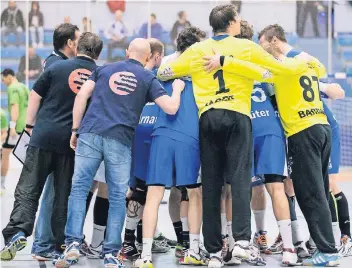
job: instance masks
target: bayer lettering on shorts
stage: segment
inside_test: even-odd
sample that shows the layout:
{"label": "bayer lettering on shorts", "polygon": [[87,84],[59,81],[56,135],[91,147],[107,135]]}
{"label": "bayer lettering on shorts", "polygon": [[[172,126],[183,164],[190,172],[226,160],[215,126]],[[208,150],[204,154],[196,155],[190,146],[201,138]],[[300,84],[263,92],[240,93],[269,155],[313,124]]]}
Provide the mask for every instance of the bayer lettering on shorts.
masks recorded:
{"label": "bayer lettering on shorts", "polygon": [[134,74],[130,72],[117,72],[112,75],[109,80],[109,84],[110,88],[115,94],[120,95],[128,95],[133,92],[134,92],[137,86],[137,80]]}
{"label": "bayer lettering on shorts", "polygon": [[82,86],[88,79],[92,72],[86,69],[80,68],[82,69],[77,69],[71,72],[71,73],[68,80],[69,81],[68,83],[71,90],[76,94],[78,93]]}

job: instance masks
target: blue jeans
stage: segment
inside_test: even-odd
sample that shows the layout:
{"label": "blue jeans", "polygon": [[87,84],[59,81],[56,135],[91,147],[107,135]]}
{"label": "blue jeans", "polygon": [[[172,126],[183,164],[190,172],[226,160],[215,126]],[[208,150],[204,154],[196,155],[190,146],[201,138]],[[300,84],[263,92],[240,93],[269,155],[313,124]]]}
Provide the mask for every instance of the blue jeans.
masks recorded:
{"label": "blue jeans", "polygon": [[52,232],[51,224],[51,219],[53,207],[54,197],[54,191],[53,178],[51,173],[47,179],[44,190],[43,189],[42,197],[39,214],[36,225],[34,236],[34,240],[32,248],[32,254],[52,252],[55,250],[55,239]]}
{"label": "blue jeans", "polygon": [[68,211],[68,217],[65,232],[66,238],[65,242],[67,246],[73,242],[81,243],[83,239],[83,227],[85,219],[86,207],[86,201],[92,182],[101,163],[104,159],[106,181],[108,185],[109,211],[107,226],[107,231],[103,250],[103,254],[116,254],[122,247],[121,235],[125,219],[125,197],[128,187],[128,182],[130,177],[131,161],[131,148],[121,143],[117,140],[90,133],[84,133],[79,136],[75,157],[75,165],[71,193],[69,198]]}

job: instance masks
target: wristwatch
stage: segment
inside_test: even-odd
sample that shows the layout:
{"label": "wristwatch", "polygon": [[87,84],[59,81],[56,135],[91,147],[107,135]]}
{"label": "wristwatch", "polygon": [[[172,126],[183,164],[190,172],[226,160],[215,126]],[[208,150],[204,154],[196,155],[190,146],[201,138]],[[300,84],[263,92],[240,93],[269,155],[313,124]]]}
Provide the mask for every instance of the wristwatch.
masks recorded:
{"label": "wristwatch", "polygon": [[71,132],[73,133],[77,133],[78,132],[78,128],[72,128]]}

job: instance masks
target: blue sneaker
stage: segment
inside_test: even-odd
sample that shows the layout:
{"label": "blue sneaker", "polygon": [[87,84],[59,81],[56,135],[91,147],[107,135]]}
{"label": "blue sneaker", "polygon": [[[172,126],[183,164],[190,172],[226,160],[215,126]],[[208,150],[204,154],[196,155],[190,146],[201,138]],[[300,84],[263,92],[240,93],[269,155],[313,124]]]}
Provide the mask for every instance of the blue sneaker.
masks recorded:
{"label": "blue sneaker", "polygon": [[321,251],[316,250],[312,257],[303,261],[303,266],[325,267],[335,267],[339,266],[340,262],[340,257],[338,253],[329,254],[323,253],[319,252]]}
{"label": "blue sneaker", "polygon": [[27,244],[27,240],[24,233],[23,232],[19,232],[14,236],[12,238],[0,252],[2,261],[10,261],[14,259],[16,255],[17,251],[24,249]]}
{"label": "blue sneaker", "polygon": [[32,254],[33,259],[35,259],[39,261],[50,261],[56,259],[58,259],[60,255],[55,251],[51,251],[53,252],[44,252],[36,253]]}
{"label": "blue sneaker", "polygon": [[53,261],[53,263],[56,268],[65,268],[69,267],[74,264],[78,262],[80,255],[80,245],[78,242],[74,242],[67,246],[66,248],[62,255],[57,259]]}
{"label": "blue sneaker", "polygon": [[119,255],[116,257],[111,254],[106,254],[104,258],[104,267],[107,268],[125,268],[125,266],[122,260]]}

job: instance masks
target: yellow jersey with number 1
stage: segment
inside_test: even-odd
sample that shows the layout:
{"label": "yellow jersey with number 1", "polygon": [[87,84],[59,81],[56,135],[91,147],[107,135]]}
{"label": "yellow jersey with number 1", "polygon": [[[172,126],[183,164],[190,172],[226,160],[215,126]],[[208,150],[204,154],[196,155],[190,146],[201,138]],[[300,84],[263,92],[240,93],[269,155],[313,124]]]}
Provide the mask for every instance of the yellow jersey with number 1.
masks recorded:
{"label": "yellow jersey with number 1", "polygon": [[301,74],[289,77],[274,77],[275,89],[275,93],[281,120],[286,136],[288,137],[300,132],[316,124],[328,124],[327,118],[324,111],[319,88],[319,79],[326,74],[325,67],[315,58],[318,68],[311,67],[305,72]]}
{"label": "yellow jersey with number 1", "polygon": [[[206,111],[212,108],[232,110],[250,116],[251,98],[251,93],[253,88],[254,80],[263,81],[268,75],[268,70],[277,75],[291,75],[303,72],[308,68],[307,64],[302,61],[295,61],[288,64],[276,61],[272,56],[265,51],[258,45],[251,41],[243,39],[239,39],[226,35],[213,37],[201,42],[194,44],[173,61],[160,66],[157,77],[161,80],[167,80],[189,75],[192,77],[193,88],[196,102],[199,110],[199,116]],[[225,59],[223,68],[207,73],[204,69],[204,62],[203,57],[213,55],[213,48],[218,54],[233,57],[230,59]],[[225,70],[227,63],[234,67],[229,70]]]}

